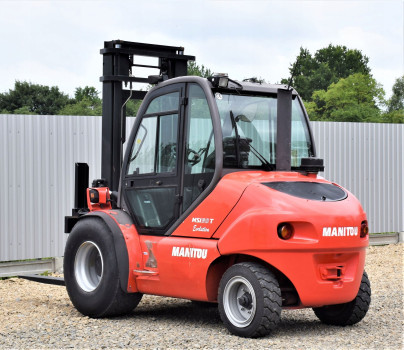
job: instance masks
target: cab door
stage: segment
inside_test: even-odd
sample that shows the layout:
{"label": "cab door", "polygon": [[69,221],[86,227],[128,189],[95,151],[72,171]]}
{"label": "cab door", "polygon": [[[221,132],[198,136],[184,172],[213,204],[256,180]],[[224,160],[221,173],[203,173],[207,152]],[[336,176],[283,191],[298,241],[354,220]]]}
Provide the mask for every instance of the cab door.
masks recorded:
{"label": "cab door", "polygon": [[178,145],[182,144],[181,131],[183,121],[184,84],[177,84],[157,90],[149,97],[147,106],[143,110],[140,121],[137,125],[137,131],[132,143],[130,154],[125,163],[126,167],[126,174],[124,178],[123,185],[125,200],[136,223],[139,233],[164,234],[179,216],[181,200],[180,182],[182,150]]}
{"label": "cab door", "polygon": [[212,181],[215,170],[215,140],[211,112],[208,105],[207,98],[202,88],[196,84],[187,84],[187,102],[184,129],[184,157],[182,175],[182,201],[181,212],[185,213],[188,209],[192,210],[192,204],[202,197],[204,191]]}
{"label": "cab door", "polygon": [[131,140],[132,146],[126,156],[124,167],[126,172],[122,180],[121,187],[123,191],[125,205],[131,213],[140,236],[140,245],[142,260],[136,263],[137,268],[133,271],[139,292],[175,296],[203,300],[207,298],[204,286],[206,275],[211,262],[219,256],[217,241],[200,239],[199,233],[188,230],[185,237],[178,236],[178,227],[195,209],[206,194],[215,172],[215,141],[212,118],[206,94],[199,84],[188,83],[171,85],[154,91],[145,101],[139,114]]}
{"label": "cab door", "polygon": [[135,221],[139,236],[142,261],[135,262],[137,267],[134,271],[137,287],[140,292],[202,300],[207,300],[207,290],[204,286],[207,272],[213,260],[219,256],[216,240],[201,239],[199,232],[188,230],[185,237],[178,236],[178,227],[186,217],[192,217],[193,210],[207,193],[206,191],[213,178],[215,170],[215,141],[212,118],[206,94],[199,84],[188,83],[157,89],[145,102],[135,129],[135,136],[131,137],[132,146],[126,157],[126,174],[122,182],[125,201]]}

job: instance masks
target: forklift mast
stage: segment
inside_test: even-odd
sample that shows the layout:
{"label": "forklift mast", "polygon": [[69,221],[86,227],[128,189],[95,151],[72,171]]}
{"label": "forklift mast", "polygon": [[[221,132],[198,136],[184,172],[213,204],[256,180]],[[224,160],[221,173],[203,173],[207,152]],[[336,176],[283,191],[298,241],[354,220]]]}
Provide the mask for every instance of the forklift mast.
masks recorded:
{"label": "forklift mast", "polygon": [[[102,138],[101,161],[101,176],[106,182],[111,191],[118,191],[123,155],[123,144],[125,140],[125,127],[126,113],[125,102],[129,99],[143,99],[147,91],[132,90],[132,83],[156,83],[164,80],[187,75],[187,62],[195,60],[195,56],[184,55],[184,48],[124,41],[120,40],[104,41],[104,48],[99,51],[103,56],[103,75],[100,79],[103,85],[102,92],[103,103],[102,108]],[[159,76],[140,77],[132,76],[132,67],[160,69]],[[157,57],[159,62],[157,66],[137,64],[134,60],[136,56]],[[122,84],[128,85],[129,82],[130,90],[124,89]]]}

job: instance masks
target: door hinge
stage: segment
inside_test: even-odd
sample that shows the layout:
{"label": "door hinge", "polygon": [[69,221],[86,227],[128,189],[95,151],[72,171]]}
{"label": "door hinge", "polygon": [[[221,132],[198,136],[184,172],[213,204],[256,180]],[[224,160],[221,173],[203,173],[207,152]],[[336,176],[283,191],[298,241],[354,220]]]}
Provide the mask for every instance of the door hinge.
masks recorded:
{"label": "door hinge", "polygon": [[181,204],[183,199],[183,196],[178,194],[176,196],[176,202],[179,204]]}
{"label": "door hinge", "polygon": [[186,106],[188,103],[188,98],[186,97],[182,97],[181,104],[182,105]]}

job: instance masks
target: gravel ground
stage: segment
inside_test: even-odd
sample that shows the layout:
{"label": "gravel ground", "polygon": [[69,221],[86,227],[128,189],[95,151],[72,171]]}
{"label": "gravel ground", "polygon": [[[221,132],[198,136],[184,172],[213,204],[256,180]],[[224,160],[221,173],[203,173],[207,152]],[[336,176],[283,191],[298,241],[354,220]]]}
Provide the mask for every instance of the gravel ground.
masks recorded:
{"label": "gravel ground", "polygon": [[141,302],[130,316],[106,319],[91,319],[83,316],[73,308],[64,287],[47,285],[14,278],[0,281],[0,349],[19,348],[90,348],[188,349],[211,348],[220,349],[403,349],[403,328],[404,324],[403,309],[403,244],[396,245],[369,247],[366,267],[372,286],[372,302],[367,316],[359,324],[348,327],[327,326],[320,323],[310,309],[287,311],[282,311],[282,320],[279,328],[268,337],[259,339],[245,339],[231,335],[223,326],[216,307],[198,307],[185,300],[148,296],[144,296]]}

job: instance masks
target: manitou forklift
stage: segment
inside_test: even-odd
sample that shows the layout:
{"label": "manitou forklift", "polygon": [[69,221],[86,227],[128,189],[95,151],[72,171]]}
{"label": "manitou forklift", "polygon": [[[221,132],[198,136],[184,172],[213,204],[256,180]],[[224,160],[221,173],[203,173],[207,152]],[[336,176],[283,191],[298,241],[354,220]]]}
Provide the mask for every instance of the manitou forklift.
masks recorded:
{"label": "manitou forklift", "polygon": [[[88,188],[88,166],[82,163],[76,164],[75,206],[72,216],[66,217],[66,231],[69,235],[64,254],[64,279],[71,302],[82,314],[92,317],[106,317],[130,313],[139,303],[143,294],[166,296],[218,304],[221,318],[230,332],[243,337],[267,336],[279,323],[282,309],[312,308],[322,323],[342,326],[356,324],[366,315],[370,302],[370,283],[364,270],[366,249],[369,240],[367,218],[359,202],[349,191],[317,175],[324,169],[322,158],[318,160],[308,117],[298,93],[289,86],[232,80],[226,73],[204,78],[187,75],[187,62],[196,58],[184,55],[184,48],[128,42],[116,40],[107,42],[101,52],[103,59],[102,175]],[[143,99],[124,154],[126,102],[132,99]],[[160,74],[143,79],[131,73],[134,67],[159,69]],[[157,66],[136,64],[137,56],[156,57]],[[155,85],[146,93],[132,88],[132,83],[147,83]]]}

